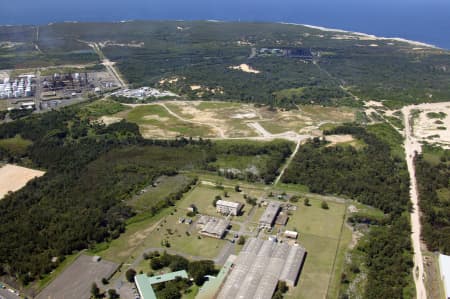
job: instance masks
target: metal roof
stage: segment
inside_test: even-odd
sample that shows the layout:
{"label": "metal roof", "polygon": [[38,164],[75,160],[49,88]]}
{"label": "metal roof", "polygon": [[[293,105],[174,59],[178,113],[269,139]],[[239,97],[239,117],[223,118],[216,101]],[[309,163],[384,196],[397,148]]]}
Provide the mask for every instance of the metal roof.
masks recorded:
{"label": "metal roof", "polygon": [[208,221],[206,223],[203,228],[200,232],[204,234],[213,235],[218,237],[221,238],[224,234],[230,223],[227,220],[213,217],[210,217]]}
{"label": "metal roof", "polygon": [[277,243],[267,240],[251,238],[244,247],[236,260],[235,265],[233,269],[228,277],[217,298],[222,299],[234,298],[239,299],[249,299],[253,298],[264,299],[271,299],[279,280],[284,280],[290,285],[295,285],[298,278],[303,261],[306,252],[304,248],[299,246],[291,246],[286,243]]}
{"label": "metal roof", "polygon": [[280,203],[276,202],[270,202],[267,207],[260,219],[259,222],[262,223],[272,224],[274,221],[280,209]]}

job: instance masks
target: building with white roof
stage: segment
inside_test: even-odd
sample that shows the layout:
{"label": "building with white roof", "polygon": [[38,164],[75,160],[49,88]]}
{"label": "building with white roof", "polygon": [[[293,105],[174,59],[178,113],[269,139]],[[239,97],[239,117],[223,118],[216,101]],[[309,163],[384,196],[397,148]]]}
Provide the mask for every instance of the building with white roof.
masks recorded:
{"label": "building with white roof", "polygon": [[441,278],[443,282],[445,294],[445,298],[450,299],[450,256],[449,256],[441,254],[439,256],[439,266],[440,270]]}
{"label": "building with white roof", "polygon": [[216,203],[216,208],[217,212],[228,215],[235,215],[233,216],[239,215],[243,205],[240,203],[222,200],[218,200]]}

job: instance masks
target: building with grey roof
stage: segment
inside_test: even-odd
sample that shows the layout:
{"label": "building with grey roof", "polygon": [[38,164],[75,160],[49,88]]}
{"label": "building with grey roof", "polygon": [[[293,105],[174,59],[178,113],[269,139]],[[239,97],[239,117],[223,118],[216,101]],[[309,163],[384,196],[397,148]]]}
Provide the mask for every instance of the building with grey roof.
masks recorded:
{"label": "building with grey roof", "polygon": [[235,262],[233,269],[227,278],[217,297],[219,299],[226,299],[230,298],[243,299],[271,299],[277,287],[278,281],[282,280],[292,287],[296,285],[306,256],[306,250],[300,246],[291,246],[286,243],[278,243],[266,240],[251,238],[246,244],[240,253]]}
{"label": "building with grey roof", "polygon": [[224,235],[230,224],[231,223],[227,220],[223,219],[214,217],[209,217],[208,219],[203,226],[200,231],[200,234],[215,238],[221,239]]}
{"label": "building with grey roof", "polygon": [[262,228],[270,228],[272,227],[279,212],[281,208],[281,207],[280,203],[276,202],[270,202],[267,206],[259,221],[259,227]]}

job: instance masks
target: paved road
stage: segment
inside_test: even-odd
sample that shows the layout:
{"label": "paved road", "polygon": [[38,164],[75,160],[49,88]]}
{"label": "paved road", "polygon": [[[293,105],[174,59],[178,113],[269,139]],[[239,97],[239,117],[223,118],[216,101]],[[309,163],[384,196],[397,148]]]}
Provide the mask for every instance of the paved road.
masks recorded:
{"label": "paved road", "polygon": [[13,293],[6,289],[0,289],[0,299],[19,299],[21,298],[17,295]]}
{"label": "paved road", "polygon": [[420,212],[418,202],[418,197],[417,184],[415,172],[414,159],[415,154],[421,152],[421,146],[417,140],[414,137],[412,133],[412,125],[410,119],[411,110],[415,106],[407,106],[402,109],[405,122],[405,143],[404,145],[408,170],[410,177],[410,197],[412,204],[411,220],[412,232],[411,236],[414,250],[414,277],[417,299],[427,299],[426,289],[424,285],[424,265],[421,248],[421,235]]}

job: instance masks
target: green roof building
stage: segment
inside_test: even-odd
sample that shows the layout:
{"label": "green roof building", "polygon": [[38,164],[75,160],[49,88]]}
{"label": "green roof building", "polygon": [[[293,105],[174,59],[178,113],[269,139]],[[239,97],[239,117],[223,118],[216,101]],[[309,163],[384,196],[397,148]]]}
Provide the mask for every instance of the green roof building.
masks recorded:
{"label": "green roof building", "polygon": [[140,295],[141,299],[157,299],[155,292],[153,290],[152,285],[169,281],[173,280],[177,277],[188,278],[188,274],[184,269],[179,271],[173,272],[161,275],[155,276],[150,277],[145,274],[135,275],[135,282]]}

